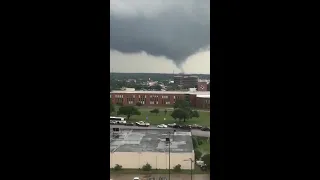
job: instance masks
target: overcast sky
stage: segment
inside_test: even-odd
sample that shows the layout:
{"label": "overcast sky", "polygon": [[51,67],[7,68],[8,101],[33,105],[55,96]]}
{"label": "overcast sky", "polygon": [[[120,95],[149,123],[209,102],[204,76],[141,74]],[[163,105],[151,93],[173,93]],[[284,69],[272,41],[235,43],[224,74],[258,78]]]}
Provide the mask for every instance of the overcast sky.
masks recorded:
{"label": "overcast sky", "polygon": [[210,0],[110,0],[110,64],[112,72],[146,72],[169,73],[173,72],[178,73],[183,70],[186,73],[210,73]]}

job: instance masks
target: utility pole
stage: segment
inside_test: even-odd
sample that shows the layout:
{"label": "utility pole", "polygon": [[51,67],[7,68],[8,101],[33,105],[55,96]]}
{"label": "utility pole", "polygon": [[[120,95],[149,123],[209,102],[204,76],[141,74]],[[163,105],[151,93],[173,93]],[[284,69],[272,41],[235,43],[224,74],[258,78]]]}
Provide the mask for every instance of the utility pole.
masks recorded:
{"label": "utility pole", "polygon": [[170,180],[170,171],[171,169],[170,164],[171,166],[170,157],[170,148],[171,150],[170,146],[171,142],[170,137],[171,132],[168,132],[169,136],[169,138],[166,138],[166,143],[168,143],[169,149],[168,153],[169,151],[169,167],[168,171],[169,179]]}
{"label": "utility pole", "polygon": [[191,174],[191,180],[192,180],[192,164],[193,162],[191,158],[190,157],[191,165],[191,172],[190,170]]}
{"label": "utility pole", "polygon": [[169,133],[169,180],[170,180],[170,168],[171,170],[170,164],[171,166],[170,157],[170,146],[171,142],[170,137],[170,131]]}
{"label": "utility pole", "polygon": [[187,159],[189,160],[183,160],[186,161],[190,161],[191,165],[191,169],[190,173],[191,179],[192,180],[192,165],[194,161],[193,162],[192,158]]}

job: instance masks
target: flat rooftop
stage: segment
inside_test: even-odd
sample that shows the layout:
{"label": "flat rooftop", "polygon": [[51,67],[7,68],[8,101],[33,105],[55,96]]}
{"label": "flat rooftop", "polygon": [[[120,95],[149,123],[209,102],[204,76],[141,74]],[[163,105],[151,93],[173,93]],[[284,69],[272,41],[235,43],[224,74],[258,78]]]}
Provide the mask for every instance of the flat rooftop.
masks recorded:
{"label": "flat rooftop", "polygon": [[116,93],[123,93],[140,94],[187,94],[204,95],[210,95],[210,91],[124,91],[118,90],[120,91],[112,91],[110,92],[111,94]]}
{"label": "flat rooftop", "polygon": [[170,153],[176,153],[191,152],[193,151],[193,147],[191,135],[191,132],[173,132],[173,130],[155,129],[123,129],[118,133],[113,133],[112,128],[110,131],[110,152],[168,152],[169,148],[165,141],[168,136],[169,138],[169,131],[171,132],[171,136]]}

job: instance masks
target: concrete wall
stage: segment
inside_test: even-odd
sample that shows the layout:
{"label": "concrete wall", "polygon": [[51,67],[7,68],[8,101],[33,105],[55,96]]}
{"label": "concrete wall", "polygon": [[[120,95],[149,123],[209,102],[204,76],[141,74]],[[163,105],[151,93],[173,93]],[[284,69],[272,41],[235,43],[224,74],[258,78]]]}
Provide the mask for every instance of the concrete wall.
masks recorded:
{"label": "concrete wall", "polygon": [[[169,157],[168,153],[150,152],[144,152],[140,153],[136,152],[113,152],[115,153],[110,153],[110,167],[114,167],[117,164],[121,165],[124,168],[128,168],[135,169],[142,168],[142,166],[148,163],[152,166],[152,169],[168,169],[169,165]],[[194,153],[171,153],[170,156],[170,164],[172,170],[177,164],[181,164],[181,169],[190,169],[191,165],[190,161],[183,161],[185,160],[189,160],[189,158],[193,158],[191,159],[194,160]]]}

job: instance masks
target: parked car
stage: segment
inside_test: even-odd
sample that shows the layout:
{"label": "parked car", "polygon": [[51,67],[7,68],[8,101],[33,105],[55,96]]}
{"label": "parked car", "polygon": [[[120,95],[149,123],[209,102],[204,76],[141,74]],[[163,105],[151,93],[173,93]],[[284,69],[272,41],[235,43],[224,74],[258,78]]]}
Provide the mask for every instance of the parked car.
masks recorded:
{"label": "parked car", "polygon": [[175,123],[171,124],[166,125],[169,127],[173,127],[177,124]]}
{"label": "parked car", "polygon": [[140,180],[140,178],[138,177],[134,177],[133,180]]}
{"label": "parked car", "polygon": [[142,122],[144,121],[138,121],[140,122],[136,122],[137,127],[138,126],[142,126],[146,127],[150,126],[150,123]]}
{"label": "parked car", "polygon": [[163,124],[161,124],[156,126],[159,128],[167,128],[167,125]]}
{"label": "parked car", "polygon": [[184,125],[180,128],[182,129],[186,129],[191,130],[191,128],[192,130],[191,125]]}
{"label": "parked car", "polygon": [[201,129],[202,127],[202,126],[195,124],[194,123],[191,127],[193,128],[191,129]]}
{"label": "parked car", "polygon": [[127,122],[124,120],[120,121],[117,121],[117,123],[121,125],[125,125]]}
{"label": "parked car", "polygon": [[114,122],[116,121],[110,121],[110,124],[114,124],[113,125],[118,123]]}
{"label": "parked car", "polygon": [[124,125],[127,126],[134,126],[134,123],[130,122],[128,122]]}
{"label": "parked car", "polygon": [[210,128],[208,127],[204,127],[200,129],[203,131],[210,131]]}
{"label": "parked car", "polygon": [[182,127],[181,125],[177,125],[177,124],[172,127],[177,129],[179,128],[183,128]]}

